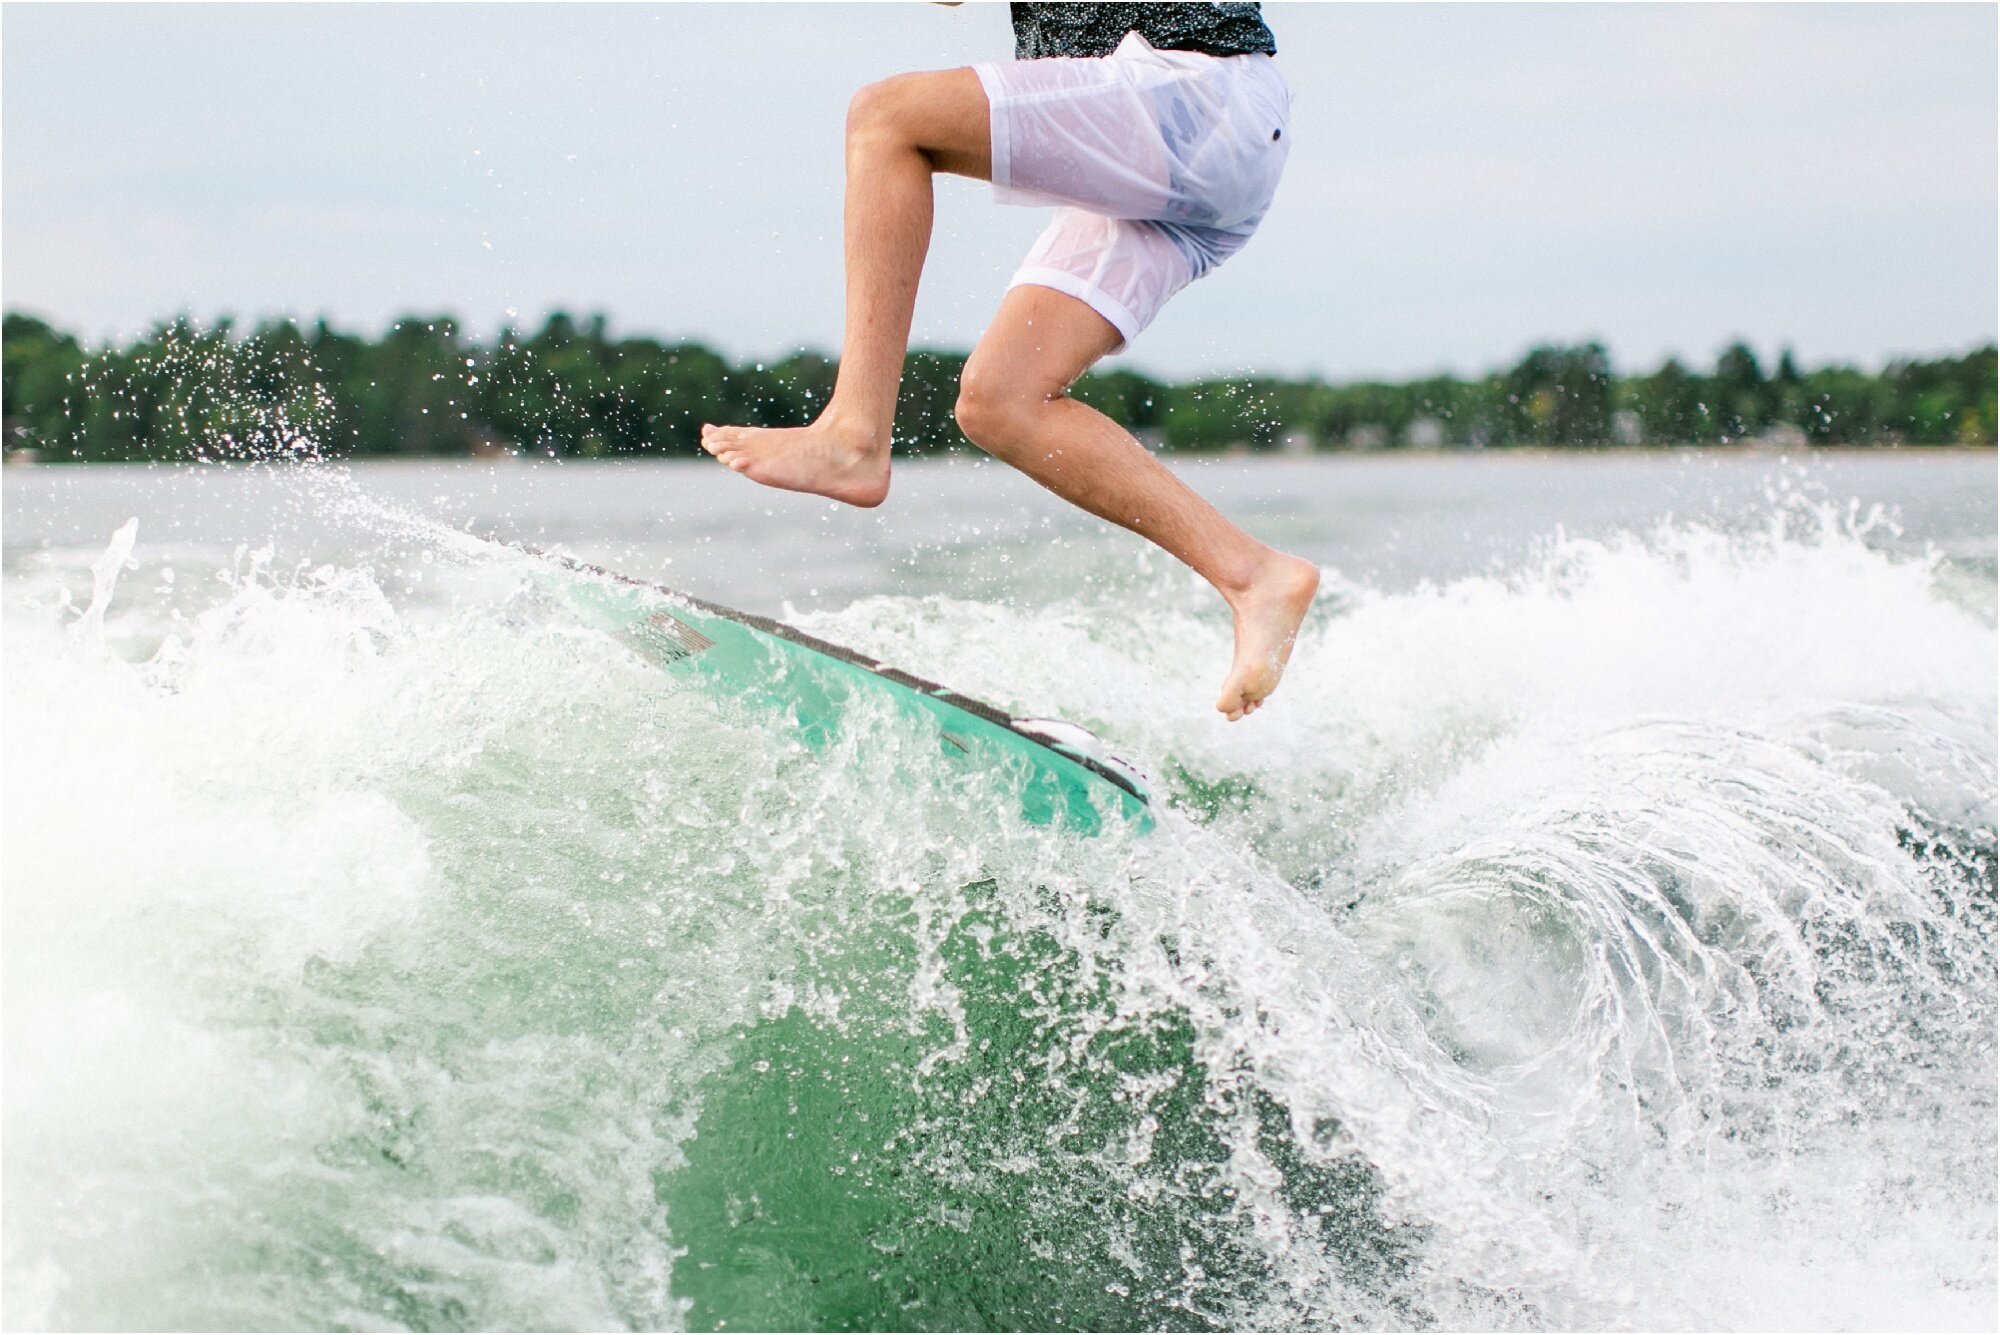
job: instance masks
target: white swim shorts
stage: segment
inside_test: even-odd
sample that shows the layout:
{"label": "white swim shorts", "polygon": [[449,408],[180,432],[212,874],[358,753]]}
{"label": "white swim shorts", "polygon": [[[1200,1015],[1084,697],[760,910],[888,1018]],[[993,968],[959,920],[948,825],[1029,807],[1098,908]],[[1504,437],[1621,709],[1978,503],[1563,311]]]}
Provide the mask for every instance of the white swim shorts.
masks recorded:
{"label": "white swim shorts", "polygon": [[1200,52],[1157,50],[1134,31],[1106,58],[1051,58],[973,65],[990,102],[992,180],[996,201],[1009,204],[1062,207],[1008,285],[1043,285],[1081,299],[1115,325],[1126,344],[1151,323],[1170,296],[1244,246],[1269,207],[1289,149],[1290,89],[1268,54],[1214,57]]}

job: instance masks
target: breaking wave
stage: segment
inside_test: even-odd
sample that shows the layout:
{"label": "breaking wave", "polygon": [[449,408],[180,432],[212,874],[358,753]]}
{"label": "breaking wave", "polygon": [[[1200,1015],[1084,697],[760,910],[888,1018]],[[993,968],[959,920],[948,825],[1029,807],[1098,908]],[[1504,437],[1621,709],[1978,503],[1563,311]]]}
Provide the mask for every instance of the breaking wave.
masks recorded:
{"label": "breaking wave", "polygon": [[374,513],[446,597],[412,604],[372,565],[278,567],[255,551],[150,550],[143,517],[99,551],[50,551],[8,575],[5,706],[6,1285],[13,1328],[712,1328],[1991,1327],[1995,1304],[1995,635],[1989,576],[1871,546],[1868,516],[1784,505],[1748,534],[1677,524],[1613,540],[1554,539],[1511,573],[1403,591],[1334,588],[1269,711],[1232,729],[1206,710],[1228,625],[1171,570],[1041,607],[877,596],[801,624],[1006,708],[1083,722],[1155,778],[1161,823],[1089,836],[1022,823],[994,793],[943,778],[934,742],[863,710],[827,753],[804,749],[779,719],[722,706],[564,615],[514,553]]}

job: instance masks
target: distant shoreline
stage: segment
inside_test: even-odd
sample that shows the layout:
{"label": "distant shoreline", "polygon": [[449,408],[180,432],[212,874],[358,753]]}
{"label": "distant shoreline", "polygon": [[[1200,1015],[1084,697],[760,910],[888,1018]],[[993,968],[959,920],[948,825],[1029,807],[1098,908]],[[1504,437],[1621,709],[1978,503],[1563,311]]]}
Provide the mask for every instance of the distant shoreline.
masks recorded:
{"label": "distant shoreline", "polygon": [[[813,421],[834,397],[838,360],[806,349],[773,361],[733,362],[700,343],[612,337],[607,318],[554,315],[535,333],[510,329],[488,342],[467,338],[449,316],[399,320],[377,338],[282,321],[248,330],[176,320],[125,346],[87,347],[69,332],[18,312],[0,318],[1,446],[84,459],[529,456],[581,458],[655,455],[700,458],[703,423],[791,427]],[[1567,450],[1965,446],[1992,448],[2000,422],[2000,348],[1991,343],[1932,361],[1892,361],[1875,373],[1844,365],[1802,366],[1789,350],[1768,366],[1740,341],[1720,351],[1711,370],[1668,359],[1652,372],[1620,372],[1605,345],[1537,345],[1513,366],[1467,376],[1440,374],[1398,383],[1244,374],[1169,384],[1120,365],[1098,365],[1067,390],[1070,397],[1108,417],[1149,449],[1177,456],[1258,452],[1282,456],[1555,449]],[[969,448],[955,422],[966,353],[920,347],[907,353],[891,435],[899,457],[941,454]]]}

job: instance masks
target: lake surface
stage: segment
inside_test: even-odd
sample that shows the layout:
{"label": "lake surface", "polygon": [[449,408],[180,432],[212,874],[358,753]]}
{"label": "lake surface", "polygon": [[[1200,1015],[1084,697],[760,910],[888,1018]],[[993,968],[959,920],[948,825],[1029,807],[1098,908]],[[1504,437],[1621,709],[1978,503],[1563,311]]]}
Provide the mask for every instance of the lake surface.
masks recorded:
{"label": "lake surface", "polygon": [[[450,526],[511,541],[562,546],[585,558],[765,615],[794,608],[836,608],[871,594],[962,596],[1028,602],[1070,596],[1157,560],[1146,543],[1079,512],[999,463],[956,459],[899,463],[889,504],[869,512],[749,486],[707,461],[363,463],[352,469],[364,496]],[[1835,453],[1784,457],[1726,452],[1571,455],[1521,452],[1318,459],[1174,459],[1175,468],[1221,509],[1263,538],[1369,587],[1400,592],[1418,583],[1517,569],[1557,534],[1589,538],[1689,522],[1732,532],[1763,526],[1780,500],[1893,508],[1905,535],[1871,531],[1870,545],[1910,553],[1931,542],[1955,559],[1991,565],[1995,546],[1995,464],[1992,454]],[[374,552],[378,534],[320,490],[246,470],[133,467],[19,469],[5,478],[7,568],[46,545],[96,548],[125,518],[141,515],[149,544],[276,544],[280,558],[337,559]]]}
{"label": "lake surface", "polygon": [[[1230,639],[1221,601],[1175,563],[989,462],[901,463],[888,505],[866,513],[759,489],[707,462],[362,464],[348,469],[23,468],[1,478],[4,641],[5,1287],[14,1328],[1991,1328],[2000,1315],[1995,1266],[1996,469],[1992,454],[1659,454],[1173,460],[1226,513],[1329,574],[1281,692],[1240,726],[1212,713]],[[1159,823],[1085,834],[1023,821],[1001,777],[958,771],[903,720],[866,711],[818,750],[777,714],[710,697],[569,615],[538,564],[477,535],[548,547],[802,627],[1012,711],[1075,720],[1152,777]]]}

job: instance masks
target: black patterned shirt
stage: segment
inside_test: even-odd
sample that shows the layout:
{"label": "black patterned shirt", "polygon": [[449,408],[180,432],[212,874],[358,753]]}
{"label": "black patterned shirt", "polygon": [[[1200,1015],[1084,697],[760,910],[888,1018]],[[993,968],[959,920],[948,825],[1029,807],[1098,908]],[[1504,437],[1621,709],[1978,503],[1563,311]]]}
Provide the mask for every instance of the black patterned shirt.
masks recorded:
{"label": "black patterned shirt", "polygon": [[1195,51],[1217,56],[1277,52],[1274,37],[1261,18],[1259,3],[1015,3],[1009,6],[1016,39],[1016,58],[1024,60],[1051,57],[1104,57],[1113,52],[1128,32],[1138,31],[1155,49]]}

